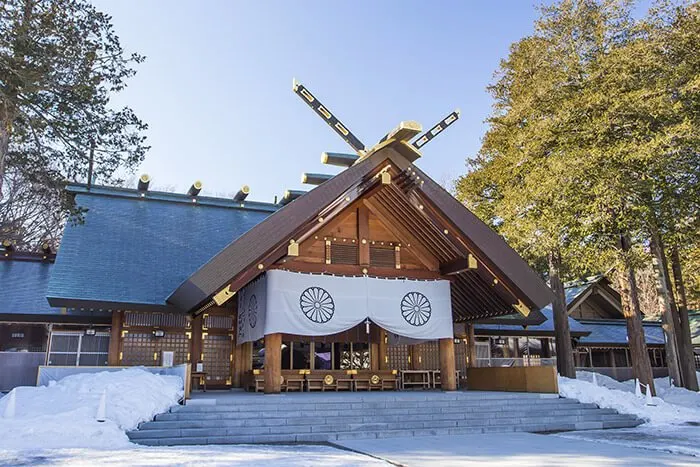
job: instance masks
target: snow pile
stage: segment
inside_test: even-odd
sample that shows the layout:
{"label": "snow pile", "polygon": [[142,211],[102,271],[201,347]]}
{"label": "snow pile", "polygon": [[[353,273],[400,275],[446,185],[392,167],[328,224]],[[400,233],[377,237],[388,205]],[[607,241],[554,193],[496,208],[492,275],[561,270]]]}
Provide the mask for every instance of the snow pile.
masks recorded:
{"label": "snow pile", "polygon": [[559,392],[561,396],[576,399],[585,403],[594,403],[603,408],[611,408],[623,413],[634,415],[656,425],[682,424],[688,422],[700,423],[700,393],[670,386],[667,378],[659,378],[654,381],[658,396],[653,398],[653,406],[646,405],[645,397],[638,397],[634,395],[634,381],[618,382],[604,375],[596,374],[597,385],[593,383],[593,373],[587,372],[577,372],[577,379],[559,377]]}
{"label": "snow pile", "polygon": [[[109,448],[130,446],[125,432],[136,428],[140,422],[152,419],[157,414],[165,411],[183,397],[183,380],[177,376],[155,375],[141,368],[130,368],[119,371],[71,375],[49,386],[33,387],[20,387],[15,389],[16,410],[13,418],[1,418],[10,400],[10,394],[0,399],[0,448],[16,449],[39,448],[77,447]],[[95,419],[102,393],[106,392],[106,421],[101,423]]]}

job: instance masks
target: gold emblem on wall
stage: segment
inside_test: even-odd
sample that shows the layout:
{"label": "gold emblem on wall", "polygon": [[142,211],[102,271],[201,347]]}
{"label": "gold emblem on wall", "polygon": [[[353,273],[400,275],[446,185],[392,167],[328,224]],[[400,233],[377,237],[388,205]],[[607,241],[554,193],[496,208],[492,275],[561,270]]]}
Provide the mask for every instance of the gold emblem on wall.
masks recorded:
{"label": "gold emblem on wall", "polygon": [[334,381],[334,379],[332,375],[329,374],[324,377],[324,384],[328,385],[332,385]]}
{"label": "gold emblem on wall", "polygon": [[380,380],[380,377],[377,375],[375,374],[371,376],[370,381],[373,385],[375,385],[379,384]]}

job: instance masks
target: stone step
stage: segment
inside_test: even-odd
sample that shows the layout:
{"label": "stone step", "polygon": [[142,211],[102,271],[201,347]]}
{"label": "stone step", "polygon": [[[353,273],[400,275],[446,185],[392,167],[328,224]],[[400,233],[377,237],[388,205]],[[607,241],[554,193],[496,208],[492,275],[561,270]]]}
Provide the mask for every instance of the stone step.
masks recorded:
{"label": "stone step", "polygon": [[285,399],[279,400],[274,404],[270,403],[260,404],[249,401],[237,405],[231,404],[189,405],[173,407],[172,411],[200,413],[205,412],[255,412],[276,410],[280,409],[292,411],[301,410],[323,410],[327,409],[336,410],[340,408],[347,409],[369,409],[388,408],[401,409],[421,407],[432,407],[451,408],[460,407],[469,408],[474,407],[479,408],[504,407],[500,410],[509,410],[514,406],[521,406],[525,404],[529,406],[548,406],[552,404],[565,405],[576,405],[577,401],[562,398],[552,399],[534,399],[530,400],[514,399],[487,401],[461,400],[397,401],[371,401],[295,402]]}
{"label": "stone step", "polygon": [[[469,402],[488,401],[509,401],[565,399],[556,394],[505,392],[463,392],[417,391],[413,393],[409,391],[396,392],[392,391],[376,391],[372,392],[323,392],[303,393],[293,392],[276,395],[265,395],[261,393],[241,393],[239,397],[234,394],[225,398],[215,398],[217,406],[236,405],[247,405],[253,403],[259,405],[279,405],[283,399],[285,403],[306,404],[352,402],[364,402],[389,401],[406,402],[427,401],[431,402],[460,400]],[[188,403],[187,407],[202,407],[202,401],[207,401],[206,396],[193,403]]]}
{"label": "stone step", "polygon": [[356,413],[326,416],[310,416],[292,417],[260,418],[253,416],[246,418],[218,418],[184,417],[180,414],[176,414],[182,418],[172,419],[173,414],[165,414],[157,416],[155,421],[142,423],[139,429],[148,429],[164,424],[171,424],[165,426],[196,427],[219,426],[272,426],[294,424],[299,425],[332,423],[340,417],[345,421],[352,422],[370,422],[374,421],[391,422],[399,422],[409,418],[413,421],[424,421],[437,419],[470,420],[477,422],[488,420],[497,419],[556,417],[618,414],[613,409],[582,408],[574,408],[567,410],[524,411],[485,413],[451,413],[405,414],[388,414],[381,411],[361,414]]}
{"label": "stone step", "polygon": [[396,437],[431,436],[494,433],[499,433],[520,431],[533,432],[545,432],[632,427],[639,425],[642,421],[636,420],[606,421],[595,423],[586,422],[576,423],[564,423],[558,422],[512,426],[465,427],[443,428],[432,428],[389,430],[342,432],[335,432],[271,434],[241,434],[198,436],[179,436],[169,437],[132,439],[142,445],[162,446],[212,444],[281,443],[297,443],[324,442],[347,439],[387,438]]}
{"label": "stone step", "polygon": [[633,416],[619,414],[613,409],[600,409],[596,405],[550,396],[496,393],[492,398],[479,393],[375,394],[371,396],[351,394],[337,397],[317,396],[312,394],[272,396],[259,399],[254,395],[223,398],[238,403],[218,404],[219,400],[210,402],[203,398],[199,404],[174,407],[167,413],[157,415],[153,421],[142,423],[138,430],[127,433],[129,438],[139,444],[151,445],[328,442],[344,439],[425,436],[478,433],[527,432],[548,432],[633,427],[643,422]]}
{"label": "stone step", "polygon": [[522,410],[526,408],[530,410],[547,410],[551,409],[564,410],[572,408],[597,408],[596,404],[583,404],[561,403],[557,401],[550,404],[532,404],[510,405],[506,406],[497,404],[477,406],[435,406],[428,404],[416,407],[383,407],[349,406],[345,407],[337,405],[323,408],[311,407],[307,409],[295,409],[285,406],[269,407],[264,410],[247,410],[243,411],[217,410],[215,405],[208,410],[194,411],[185,411],[175,408],[171,412],[161,415],[161,419],[182,419],[194,417],[205,418],[246,418],[254,414],[256,418],[305,417],[330,416],[340,416],[352,412],[364,412],[392,414],[400,415],[409,411],[414,414],[453,413],[502,413]]}
{"label": "stone step", "polygon": [[588,429],[602,428],[604,422],[631,422],[637,419],[615,414],[610,414],[567,417],[555,417],[498,419],[490,420],[485,423],[475,423],[469,420],[443,420],[415,421],[408,419],[402,422],[352,422],[335,420],[335,423],[329,423],[314,425],[296,425],[228,427],[219,426],[215,427],[190,428],[176,427],[171,428],[161,427],[153,429],[142,429],[131,433],[132,439],[184,437],[202,437],[248,435],[289,434],[314,433],[330,433],[368,431],[392,431],[439,428],[475,428],[533,426],[544,426],[556,424],[568,424],[580,426],[584,424],[592,424]]}

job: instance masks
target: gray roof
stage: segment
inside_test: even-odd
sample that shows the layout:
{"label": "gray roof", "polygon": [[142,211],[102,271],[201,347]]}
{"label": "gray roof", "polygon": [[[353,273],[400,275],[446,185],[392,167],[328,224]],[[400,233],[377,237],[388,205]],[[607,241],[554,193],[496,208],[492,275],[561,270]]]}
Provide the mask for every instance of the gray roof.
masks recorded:
{"label": "gray roof", "polygon": [[[618,320],[580,320],[580,324],[590,331],[590,335],[583,337],[579,341],[581,345],[628,345],[626,321],[623,318]],[[664,345],[664,339],[663,330],[660,322],[644,322],[643,325],[647,345]]]}
{"label": "gray roof", "polygon": [[116,308],[147,309],[168,308],[164,299],[199,267],[228,244],[260,222],[279,207],[270,203],[240,202],[217,198],[197,197],[195,203],[190,195],[154,192],[141,193],[136,190],[93,186],[89,192],[84,185],[71,185],[67,191],[75,194],[76,204],[87,209],[83,223],[67,225],[48,286],[48,300],[53,305],[111,309]]}
{"label": "gray roof", "polygon": [[[541,335],[548,336],[554,334],[554,323],[552,310],[543,309],[541,312],[546,317],[545,321],[537,325],[530,325],[525,328],[521,325],[499,324],[475,324],[475,332],[478,334],[489,334],[494,335],[501,332],[505,335],[511,334],[534,335],[532,336]],[[578,336],[584,335],[591,331],[572,318],[568,318],[571,335]]]}
{"label": "gray roof", "polygon": [[[580,296],[590,288],[604,278],[604,275],[599,275],[588,278],[584,280],[565,284],[565,288],[564,291],[567,308]],[[552,312],[552,305],[550,304],[541,309],[543,313],[546,311]]]}
{"label": "gray roof", "polygon": [[51,307],[46,298],[46,292],[53,265],[52,260],[43,260],[40,256],[33,258],[25,255],[21,257],[12,255],[0,260],[0,283],[2,287],[0,295],[0,321],[42,321],[61,322],[82,321],[99,323],[110,321],[109,314],[97,312]]}

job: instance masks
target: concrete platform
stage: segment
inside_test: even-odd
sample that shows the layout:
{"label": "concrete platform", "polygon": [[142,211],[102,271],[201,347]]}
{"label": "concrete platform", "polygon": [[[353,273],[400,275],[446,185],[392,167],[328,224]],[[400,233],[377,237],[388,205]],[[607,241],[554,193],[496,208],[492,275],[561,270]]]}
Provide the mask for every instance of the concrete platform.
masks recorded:
{"label": "concrete platform", "polygon": [[510,433],[496,437],[488,435],[439,436],[384,439],[342,440],[335,444],[359,453],[363,453],[399,465],[414,467],[445,467],[494,465],[499,467],[580,466],[590,467],[607,466],[623,467],[656,466],[698,466],[700,459],[697,458],[581,440],[574,440],[553,436],[524,433]]}

